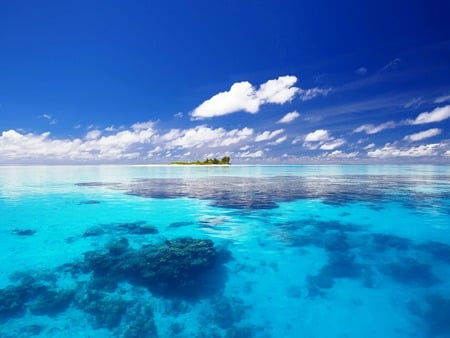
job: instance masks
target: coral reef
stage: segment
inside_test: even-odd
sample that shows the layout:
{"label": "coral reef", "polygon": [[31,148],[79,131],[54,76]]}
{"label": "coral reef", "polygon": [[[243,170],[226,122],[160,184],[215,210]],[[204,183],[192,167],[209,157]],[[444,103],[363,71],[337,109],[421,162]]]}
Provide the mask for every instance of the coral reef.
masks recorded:
{"label": "coral reef", "polygon": [[94,277],[108,278],[114,284],[121,280],[127,280],[133,283],[146,286],[153,292],[168,296],[194,297],[212,290],[212,286],[217,285],[211,277],[223,277],[223,272],[220,268],[226,255],[222,255],[215,247],[211,240],[205,239],[180,238],[171,241],[167,241],[155,246],[146,246],[140,249],[129,249],[127,239],[121,239],[109,243],[106,247],[107,251],[92,251],[85,254],[84,267],[85,271],[94,271]]}
{"label": "coral reef", "polygon": [[31,313],[38,315],[52,315],[61,312],[65,311],[70,304],[75,294],[75,290],[69,290],[46,290],[45,292],[38,294],[33,302],[29,306]]}
{"label": "coral reef", "polygon": [[32,229],[16,229],[12,230],[12,233],[19,236],[30,236],[34,235],[37,231]]}

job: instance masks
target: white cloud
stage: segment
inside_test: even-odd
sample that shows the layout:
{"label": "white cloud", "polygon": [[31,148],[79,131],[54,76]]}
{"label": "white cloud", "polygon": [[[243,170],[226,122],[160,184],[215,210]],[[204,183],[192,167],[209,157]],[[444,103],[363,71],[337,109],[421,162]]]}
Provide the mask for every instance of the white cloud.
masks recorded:
{"label": "white cloud", "polygon": [[256,89],[250,82],[246,81],[235,83],[231,86],[230,90],[219,93],[210,98],[194,109],[191,115],[193,119],[202,119],[225,115],[241,111],[253,114],[258,112],[261,105],[269,103],[282,104],[291,101],[299,90],[299,88],[293,86],[297,81],[297,77],[293,76],[280,76],[278,79],[270,80],[260,85],[259,89]]}
{"label": "white cloud", "polygon": [[99,136],[100,138],[101,132],[102,131],[95,129],[90,131],[85,135],[85,139],[89,140],[93,140],[98,138]]}
{"label": "white cloud", "polygon": [[367,134],[375,134],[387,129],[391,129],[396,127],[397,123],[393,121],[389,121],[378,125],[368,124],[362,125],[352,131],[356,133],[364,132]]}
{"label": "white cloud", "polygon": [[255,137],[255,141],[258,142],[270,140],[274,138],[284,132],[284,130],[282,129],[277,129],[279,130],[271,131],[265,131],[259,134]]}
{"label": "white cloud", "polygon": [[379,158],[404,157],[413,157],[434,156],[438,155],[439,151],[444,145],[440,143],[433,144],[429,144],[421,145],[413,147],[405,148],[400,149],[393,145],[389,144],[386,145],[382,148],[367,152],[368,157]]}
{"label": "white cloud", "polygon": [[53,118],[53,116],[49,114],[43,114],[38,117],[48,120],[50,125],[53,125],[57,123],[55,122],[57,122],[55,118]]}
{"label": "white cloud", "polygon": [[307,101],[319,96],[325,96],[329,94],[332,90],[331,88],[322,88],[314,87],[316,88],[305,89],[307,90],[301,89],[299,91],[300,99],[303,101]]}
{"label": "white cloud", "polygon": [[261,150],[260,150],[253,152],[249,152],[249,151],[241,153],[237,153],[237,157],[244,158],[259,158],[263,156],[264,154],[265,153]]}
{"label": "white cloud", "polygon": [[100,137],[102,133],[98,130],[90,130],[83,139],[78,138],[72,139],[52,139],[49,132],[38,134],[23,134],[14,130],[3,131],[0,137],[0,149],[2,149],[0,156],[1,161],[27,160],[40,161],[48,160],[61,161],[94,161],[111,160],[134,159],[141,155],[135,148],[141,144],[150,143],[155,133],[151,124],[136,124],[134,130],[127,130],[107,136]]}
{"label": "white cloud", "polygon": [[260,100],[261,104],[268,103],[283,104],[292,100],[292,99],[299,90],[299,88],[293,86],[297,81],[297,77],[293,76],[281,76],[274,80],[270,80],[260,86],[259,90],[256,93],[256,97]]}
{"label": "white cloud", "polygon": [[376,144],[372,143],[362,148],[365,150],[371,149],[375,147],[375,145]]}
{"label": "white cloud", "polygon": [[412,134],[408,135],[404,137],[404,140],[412,142],[417,141],[418,141],[436,136],[442,133],[442,130],[438,128],[434,128]]}
{"label": "white cloud", "polygon": [[175,114],[174,113],[174,117],[179,119],[183,118],[183,113],[181,112],[179,112]]}
{"label": "white cloud", "polygon": [[450,94],[446,95],[444,95],[436,98],[434,101],[434,103],[441,104],[439,103],[449,102],[450,100]]}
{"label": "white cloud", "polygon": [[[336,138],[330,135],[328,131],[323,129],[319,129],[306,135],[304,140],[303,147],[312,150],[318,149],[325,150],[333,150],[337,148],[346,143],[346,140],[340,138]],[[299,140],[297,137],[292,143],[294,144],[298,142]]]}
{"label": "white cloud", "polygon": [[326,153],[320,156],[322,157],[330,159],[353,159],[358,157],[359,153],[357,152],[346,153],[341,151],[342,150],[336,150],[330,153]]}
{"label": "white cloud", "polygon": [[438,107],[433,110],[434,111],[428,112],[424,112],[418,115],[415,120],[408,120],[407,123],[410,124],[415,125],[424,124],[443,121],[444,120],[450,118],[450,105],[446,105],[448,106]]}
{"label": "white cloud", "polygon": [[300,115],[297,111],[293,111],[293,112],[288,113],[281,118],[277,123],[287,124],[290,123],[299,117],[300,117]]}
{"label": "white cloud", "polygon": [[275,145],[280,144],[286,141],[287,140],[287,136],[283,136],[277,139],[273,142],[271,143]]}
{"label": "white cloud", "polygon": [[413,109],[417,108],[425,102],[422,97],[415,97],[410,100],[403,105],[404,108],[413,108]]}
{"label": "white cloud", "polygon": [[337,148],[346,143],[347,142],[343,139],[335,139],[329,142],[323,143],[320,147],[321,150],[333,150]]}
{"label": "white cloud", "polygon": [[118,128],[117,128],[113,125],[110,126],[105,128],[104,130],[108,132],[113,132],[118,130]]}
{"label": "white cloud", "polygon": [[326,141],[331,139],[331,138],[327,130],[321,129],[319,129],[306,135],[305,140],[305,142],[311,142]]}
{"label": "white cloud", "polygon": [[139,122],[132,125],[131,128],[136,131],[143,130],[145,130],[152,129],[154,125],[154,122],[150,121],[146,121],[148,122]]}
{"label": "white cloud", "polygon": [[169,147],[194,148],[199,148],[204,146],[211,147],[227,146],[238,143],[243,140],[248,139],[253,133],[253,129],[246,127],[242,129],[235,129],[228,131],[222,128],[212,129],[203,125],[184,130],[173,129],[161,137],[162,141],[167,141],[166,145]]}

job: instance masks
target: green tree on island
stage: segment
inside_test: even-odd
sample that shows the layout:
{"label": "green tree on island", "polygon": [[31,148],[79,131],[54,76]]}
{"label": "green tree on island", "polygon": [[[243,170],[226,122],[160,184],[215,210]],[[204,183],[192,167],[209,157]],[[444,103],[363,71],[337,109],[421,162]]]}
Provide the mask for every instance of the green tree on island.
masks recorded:
{"label": "green tree on island", "polygon": [[229,165],[231,160],[229,156],[225,156],[220,159],[220,160],[216,158],[210,159],[207,158],[206,160],[202,161],[196,160],[198,161],[190,162],[185,162],[179,161],[175,162],[171,162],[171,164],[184,165]]}

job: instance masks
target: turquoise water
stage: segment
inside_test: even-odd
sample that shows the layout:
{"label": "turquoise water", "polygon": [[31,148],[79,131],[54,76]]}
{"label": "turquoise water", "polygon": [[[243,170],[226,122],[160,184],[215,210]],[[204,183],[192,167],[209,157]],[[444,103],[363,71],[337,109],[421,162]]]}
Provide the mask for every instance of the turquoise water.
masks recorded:
{"label": "turquoise water", "polygon": [[227,167],[122,166],[0,167],[1,260],[0,283],[0,337],[347,337],[450,337],[450,166],[235,166]]}

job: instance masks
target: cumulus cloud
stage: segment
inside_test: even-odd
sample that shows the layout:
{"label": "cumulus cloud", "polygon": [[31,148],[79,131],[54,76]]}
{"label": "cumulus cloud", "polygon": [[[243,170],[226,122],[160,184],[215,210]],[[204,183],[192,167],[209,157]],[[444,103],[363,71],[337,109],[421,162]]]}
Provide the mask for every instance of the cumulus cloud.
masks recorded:
{"label": "cumulus cloud", "polygon": [[439,154],[439,150],[445,146],[441,143],[435,143],[433,144],[427,144],[411,147],[399,148],[393,145],[389,144],[386,145],[382,148],[376,149],[367,153],[368,156],[374,158],[381,158],[404,157],[418,157],[435,156]]}
{"label": "cumulus cloud", "polygon": [[249,151],[237,153],[237,157],[242,158],[259,158],[263,156],[264,154],[265,153],[261,150],[260,150],[253,152],[249,152]]}
{"label": "cumulus cloud", "polygon": [[328,131],[323,129],[319,129],[315,131],[307,134],[305,138],[306,143],[307,142],[311,142],[326,141],[331,139],[331,138]]}
{"label": "cumulus cloud", "polygon": [[268,103],[283,104],[292,100],[295,95],[300,89],[292,86],[297,82],[297,77],[293,76],[281,76],[274,80],[270,80],[260,86],[259,90],[255,92],[256,97],[260,100],[261,104]]}
{"label": "cumulus cloud", "polygon": [[408,135],[404,137],[404,140],[412,142],[418,141],[436,136],[442,133],[442,130],[438,128],[433,128],[427,130],[412,134]]}
{"label": "cumulus cloud", "polygon": [[353,159],[358,157],[359,153],[357,152],[346,153],[341,151],[342,150],[335,150],[334,152],[322,154],[321,157],[329,159]]}
{"label": "cumulus cloud", "polygon": [[269,144],[271,145],[277,145],[282,143],[286,141],[287,140],[287,136],[283,136],[279,138],[278,138],[274,141]]}
{"label": "cumulus cloud", "polygon": [[175,129],[170,131],[162,136],[161,139],[167,142],[167,147],[196,148],[205,147],[214,147],[227,146],[238,143],[249,138],[249,137],[253,135],[253,129],[246,127],[242,129],[235,129],[228,131],[223,128],[219,128],[213,129],[207,126],[202,125],[184,130]]}
{"label": "cumulus cloud", "polygon": [[347,142],[343,139],[335,139],[329,142],[323,143],[320,147],[321,150],[333,150],[341,146]]}
{"label": "cumulus cloud", "polygon": [[447,106],[439,107],[435,108],[433,111],[429,112],[424,112],[420,114],[413,120],[409,120],[408,119],[407,124],[417,125],[422,124],[426,124],[435,122],[439,122],[444,120],[450,118],[450,105],[445,105]]}
{"label": "cumulus cloud", "polygon": [[293,86],[297,81],[297,76],[279,76],[278,79],[270,80],[264,83],[257,89],[249,81],[234,83],[229,90],[217,94],[205,101],[194,110],[191,115],[196,120],[226,115],[237,112],[242,111],[253,114],[258,112],[261,105],[269,103],[278,104],[283,104],[292,100],[299,90],[299,88]]}
{"label": "cumulus cloud", "polygon": [[155,133],[152,123],[137,124],[130,130],[126,130],[107,136],[101,136],[101,132],[97,129],[89,131],[84,138],[64,139],[53,139],[49,132],[38,134],[29,133],[25,134],[12,130],[2,132],[0,139],[0,147],[2,151],[0,155],[0,160],[4,161],[25,160],[37,160],[41,161],[45,160],[64,161],[93,161],[112,160],[135,159],[141,154],[134,148],[141,144],[150,143]]}
{"label": "cumulus cloud", "polygon": [[284,132],[284,129],[277,129],[279,130],[271,131],[265,131],[259,134],[255,137],[255,140],[256,142],[260,142],[270,140],[274,138]]}
{"label": "cumulus cloud", "polygon": [[393,121],[389,121],[378,125],[370,124],[364,124],[353,130],[353,132],[357,133],[364,132],[367,134],[375,134],[387,129],[391,129],[396,127],[397,123]]}
{"label": "cumulus cloud", "polygon": [[[319,129],[306,135],[303,145],[305,148],[313,150],[317,149],[326,150],[333,150],[341,146],[347,142],[341,138],[336,138],[330,135],[328,131],[323,129]],[[292,142],[294,144],[299,141],[296,139]]]}
{"label": "cumulus cloud", "polygon": [[101,131],[96,129],[94,130],[92,130],[87,133],[84,138],[87,140],[93,140],[99,138],[101,134]]}
{"label": "cumulus cloud", "polygon": [[283,124],[287,124],[292,122],[299,117],[300,117],[300,114],[296,111],[292,111],[294,112],[290,112],[285,115],[279,120],[277,122],[278,124],[282,123]]}

